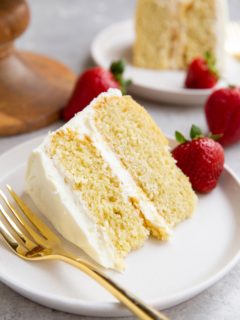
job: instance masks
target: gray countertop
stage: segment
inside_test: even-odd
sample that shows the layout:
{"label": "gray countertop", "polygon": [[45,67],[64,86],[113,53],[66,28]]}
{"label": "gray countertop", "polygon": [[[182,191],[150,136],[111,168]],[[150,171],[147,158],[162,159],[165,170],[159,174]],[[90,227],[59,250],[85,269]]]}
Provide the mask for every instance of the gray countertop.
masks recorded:
{"label": "gray countertop", "polygon": [[[131,17],[134,11],[135,1],[127,0],[40,0],[29,0],[32,15],[32,19],[30,27],[17,43],[18,47],[51,56],[60,60],[68,65],[78,73],[92,63],[89,54],[89,49],[92,39],[102,28],[115,22]],[[194,320],[233,320],[240,319],[240,262],[232,271],[220,281],[209,289],[192,299],[173,308],[166,310],[166,314],[173,320],[189,319]],[[33,319],[40,320],[44,319],[59,320],[87,319],[87,318],[63,313],[43,307],[24,298],[0,283],[0,320],[24,320]],[[177,128],[186,134],[191,123],[196,123],[206,130],[204,115],[200,107],[169,106],[140,99],[141,102],[155,118],[158,124],[166,134],[172,135]],[[61,123],[57,123],[49,127],[32,133],[8,138],[0,138],[0,154],[18,144],[57,127]],[[226,149],[226,161],[235,172],[240,176],[240,155],[239,144]],[[230,15],[232,19],[240,19],[240,0],[230,0]]]}

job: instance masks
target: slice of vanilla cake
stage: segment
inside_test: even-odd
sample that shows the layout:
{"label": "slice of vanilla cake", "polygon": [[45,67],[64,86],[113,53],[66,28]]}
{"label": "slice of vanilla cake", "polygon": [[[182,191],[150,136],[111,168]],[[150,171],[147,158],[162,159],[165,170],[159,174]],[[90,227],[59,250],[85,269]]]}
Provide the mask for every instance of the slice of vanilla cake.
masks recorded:
{"label": "slice of vanilla cake", "polygon": [[91,257],[100,264],[108,268],[122,269],[124,265],[124,257],[132,250],[141,247],[150,234],[159,239],[167,240],[171,232],[171,228],[181,221],[191,216],[195,208],[196,198],[188,179],[175,164],[168,147],[168,141],[145,110],[140,106],[129,96],[122,96],[119,90],[110,89],[107,93],[102,93],[86,108],[58,130],[49,134],[40,146],[34,150],[29,160],[26,178],[26,190],[32,198],[36,205],[46,216],[60,233],[68,240],[80,247]]}
{"label": "slice of vanilla cake", "polygon": [[137,0],[135,24],[136,37],[133,50],[133,63],[137,66],[146,68],[161,69],[184,69],[195,58],[199,56],[203,56],[208,52],[217,59],[218,69],[222,69],[225,58],[224,46],[227,21],[227,0]]}

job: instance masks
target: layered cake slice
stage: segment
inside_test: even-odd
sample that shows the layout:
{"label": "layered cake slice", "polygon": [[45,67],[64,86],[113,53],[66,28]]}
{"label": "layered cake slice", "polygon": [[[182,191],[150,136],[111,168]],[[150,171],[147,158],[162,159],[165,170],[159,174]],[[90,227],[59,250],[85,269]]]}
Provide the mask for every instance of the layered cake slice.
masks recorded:
{"label": "layered cake slice", "polygon": [[133,53],[133,61],[136,66],[157,69],[184,69],[195,57],[202,56],[208,52],[217,59],[218,69],[223,66],[225,55],[224,49],[227,18],[227,0],[138,0],[137,3],[135,25],[136,36]]}
{"label": "layered cake slice", "polygon": [[176,165],[169,150],[168,141],[146,111],[129,96],[122,96],[119,90],[110,89],[107,93],[102,93],[86,108],[58,130],[49,134],[40,146],[34,150],[29,160],[26,178],[26,190],[42,213],[49,219],[54,226],[65,238],[83,249],[87,254],[104,267],[118,269],[124,268],[124,258],[131,250],[141,247],[150,234],[155,237],[162,240],[168,239],[172,228],[181,221],[191,216],[195,208],[196,198],[188,179]]}

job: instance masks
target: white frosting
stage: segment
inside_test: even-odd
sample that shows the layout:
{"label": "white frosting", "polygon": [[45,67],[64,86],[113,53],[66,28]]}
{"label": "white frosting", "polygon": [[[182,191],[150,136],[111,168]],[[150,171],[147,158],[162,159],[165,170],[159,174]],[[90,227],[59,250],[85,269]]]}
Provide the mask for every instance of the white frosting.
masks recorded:
{"label": "white frosting", "polygon": [[45,215],[58,231],[61,234],[68,240],[80,247],[90,256],[106,268],[120,268],[123,266],[115,264],[114,260],[113,251],[110,247],[106,248],[106,243],[96,226],[94,220],[89,216],[88,211],[81,199],[81,194],[72,190],[68,184],[64,182],[64,178],[56,168],[52,160],[51,161],[44,150],[45,142],[41,146],[34,150],[29,160],[26,176],[26,190],[33,200],[38,209]]}
{"label": "white frosting", "polygon": [[[30,195],[41,212],[43,212],[59,232],[67,239],[80,247],[90,256],[106,268],[122,268],[122,262],[117,260],[110,242],[104,232],[96,226],[95,222],[88,213],[88,210],[82,201],[80,192],[72,190],[70,186],[64,181],[64,177],[67,176],[67,172],[62,171],[57,164],[47,156],[45,147],[49,145],[50,135],[44,141],[32,154],[29,161],[26,177],[26,190]],[[124,197],[127,199],[133,197],[138,199],[140,208],[145,217],[150,223],[158,228],[162,228],[167,234],[171,234],[169,228],[166,222],[158,213],[152,202],[148,200],[143,192],[139,189],[131,176],[128,172],[122,165],[120,161],[103,140],[96,128],[94,122],[94,104],[105,96],[121,96],[121,92],[116,89],[110,89],[107,93],[103,93],[93,100],[90,105],[77,115],[61,128],[61,130],[68,128],[78,132],[80,137],[88,135],[97,149],[99,150],[102,156],[111,169],[113,174],[117,176],[121,183]]]}

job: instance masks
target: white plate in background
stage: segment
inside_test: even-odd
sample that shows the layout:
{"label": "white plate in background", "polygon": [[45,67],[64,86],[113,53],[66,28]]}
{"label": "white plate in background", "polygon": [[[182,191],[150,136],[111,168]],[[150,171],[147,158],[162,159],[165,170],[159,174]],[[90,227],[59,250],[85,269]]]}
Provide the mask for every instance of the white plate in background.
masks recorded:
{"label": "white plate in background", "polygon": [[[195,215],[175,228],[172,240],[166,243],[155,240],[148,240],[144,247],[129,254],[126,260],[127,267],[124,273],[107,272],[112,278],[150,304],[159,310],[176,305],[191,298],[213,284],[230,271],[240,257],[240,204],[239,200],[240,188],[239,180],[226,166],[217,188],[211,194],[200,196],[198,206]],[[12,253],[0,239],[0,280],[7,285],[24,296],[40,304],[62,311],[84,315],[93,316],[111,317],[129,315],[128,311],[123,307],[106,291],[80,271],[62,262],[31,262],[23,260]],[[24,191],[24,177],[27,159],[33,148],[40,144],[44,137],[38,137],[20,145],[0,156],[0,187],[6,191],[5,186],[8,182],[21,196]],[[82,255],[80,249],[78,255]]]}
{"label": "white plate in background", "polygon": [[134,40],[134,28],[132,19],[109,26],[98,34],[94,40],[91,47],[91,54],[94,61],[97,65],[107,68],[110,66],[111,62],[123,58],[127,63],[126,70],[124,76],[133,80],[133,85],[129,88],[130,93],[153,100],[182,105],[203,105],[211,92],[218,87],[225,86],[228,84],[236,84],[240,85],[240,63],[229,56],[227,58],[225,72],[222,79],[214,89],[198,90],[188,89],[184,88],[184,83],[186,72],[184,71],[163,71],[147,69],[133,66],[131,62],[132,58],[132,48]]}

